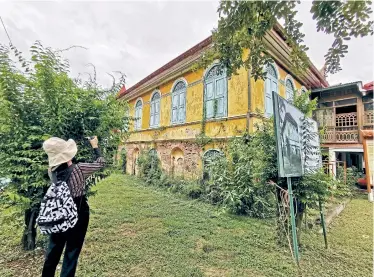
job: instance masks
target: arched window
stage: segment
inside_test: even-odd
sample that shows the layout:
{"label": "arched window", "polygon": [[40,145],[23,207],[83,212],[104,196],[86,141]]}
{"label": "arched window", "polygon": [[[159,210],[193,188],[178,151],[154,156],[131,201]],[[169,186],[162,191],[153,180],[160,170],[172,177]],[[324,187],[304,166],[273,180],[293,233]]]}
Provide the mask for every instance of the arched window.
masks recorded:
{"label": "arched window", "polygon": [[153,148],[149,150],[149,155],[153,157],[157,157],[157,150]]}
{"label": "arched window", "polygon": [[146,165],[150,167],[150,169],[155,169],[157,168],[159,164],[159,160],[157,152],[157,150],[153,148],[149,150],[149,154],[150,160],[148,165]]}
{"label": "arched window", "polygon": [[291,76],[287,76],[286,79],[285,83],[286,89],[286,99],[290,102],[292,103],[293,101],[294,94],[295,90],[295,86],[293,80]]}
{"label": "arched window", "polygon": [[183,176],[184,170],[184,154],[182,150],[180,148],[176,147],[171,152],[171,172],[172,176]]}
{"label": "arched window", "polygon": [[139,130],[141,129],[142,121],[142,100],[140,99],[136,102],[135,109],[135,113],[134,128],[135,130]]}
{"label": "arched window", "polygon": [[186,104],[185,106],[186,93],[186,89],[187,87],[185,82],[181,80],[177,82],[173,88],[172,93],[172,124],[177,124],[184,123],[185,121],[185,110]]}
{"label": "arched window", "polygon": [[138,164],[139,152],[140,152],[138,148],[136,148],[133,150],[132,157],[132,167],[131,174],[136,175],[138,175]]}
{"label": "arched window", "polygon": [[278,93],[278,76],[276,66],[272,64],[269,64],[266,69],[265,90],[265,115],[269,117],[273,115],[273,106],[272,95],[273,91]]}
{"label": "arched window", "polygon": [[217,158],[222,157],[224,156],[223,152],[222,152],[218,150],[213,149],[206,151],[203,157],[203,180],[209,180],[210,178],[211,173],[210,166]]}
{"label": "arched window", "polygon": [[205,92],[204,96],[205,106],[205,117],[209,119],[210,118],[216,118],[225,117],[227,114],[227,82],[226,71],[221,69],[219,65],[215,65],[207,71],[204,81]]}
{"label": "arched window", "polygon": [[158,91],[154,93],[151,98],[150,117],[150,127],[152,128],[159,127],[160,125],[160,99],[161,97],[159,92]]}

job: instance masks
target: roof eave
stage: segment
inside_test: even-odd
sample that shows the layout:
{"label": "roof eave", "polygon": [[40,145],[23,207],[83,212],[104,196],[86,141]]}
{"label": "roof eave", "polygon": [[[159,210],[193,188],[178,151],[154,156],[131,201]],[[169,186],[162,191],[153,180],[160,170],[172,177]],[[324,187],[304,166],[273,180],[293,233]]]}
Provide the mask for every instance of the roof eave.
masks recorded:
{"label": "roof eave", "polygon": [[[192,61],[196,61],[203,51],[212,46],[212,36],[211,36],[197,44],[166,64],[149,75],[122,93],[118,94],[117,99],[122,99],[129,100],[135,98],[139,93],[144,92],[145,89],[151,89],[155,82],[160,83],[160,81],[165,82],[166,78],[170,80],[170,76],[177,73],[172,71],[176,68],[179,75],[181,73],[179,65],[185,63],[185,61],[192,56],[196,58]],[[270,30],[267,34],[266,39],[269,50],[275,60],[285,68],[289,68],[290,66],[287,60],[290,54],[290,51],[284,39],[274,30]],[[309,67],[305,73],[299,78],[303,83],[307,83],[309,87],[325,87],[330,86],[325,78],[312,63],[309,59]],[[275,26],[278,32],[284,32],[280,24]],[[275,42],[279,47],[274,46],[272,42]],[[190,62],[187,67],[191,66],[192,62]],[[198,57],[196,57],[196,53],[198,53]],[[294,73],[295,78],[297,77]]]}
{"label": "roof eave", "polygon": [[364,96],[367,94],[367,90],[364,89],[361,81],[359,81],[355,82],[349,83],[333,86],[325,88],[321,88],[312,90],[312,94],[317,93],[322,93],[328,91],[346,89],[351,88],[356,90],[354,92],[360,93],[363,97]]}

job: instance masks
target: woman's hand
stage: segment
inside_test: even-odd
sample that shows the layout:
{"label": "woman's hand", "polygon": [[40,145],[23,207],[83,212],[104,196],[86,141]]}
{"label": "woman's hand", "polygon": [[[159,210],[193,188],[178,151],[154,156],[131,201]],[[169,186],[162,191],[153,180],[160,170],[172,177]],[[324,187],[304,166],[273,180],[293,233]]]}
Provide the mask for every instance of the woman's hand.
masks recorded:
{"label": "woman's hand", "polygon": [[98,141],[97,136],[94,136],[93,139],[89,140],[90,144],[91,144],[92,148],[98,148]]}

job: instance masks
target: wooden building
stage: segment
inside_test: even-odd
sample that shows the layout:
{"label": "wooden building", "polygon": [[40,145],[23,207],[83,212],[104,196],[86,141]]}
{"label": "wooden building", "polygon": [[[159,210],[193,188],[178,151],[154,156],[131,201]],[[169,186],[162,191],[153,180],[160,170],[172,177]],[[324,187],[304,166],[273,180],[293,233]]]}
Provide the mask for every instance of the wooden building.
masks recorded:
{"label": "wooden building", "polygon": [[323,149],[329,154],[326,158],[329,162],[335,175],[336,173],[336,165],[344,161],[347,167],[355,167],[363,171],[365,167],[363,157],[363,139],[360,130],[373,129],[374,120],[373,105],[373,88],[372,83],[363,86],[361,81],[321,88],[312,90],[312,98],[318,98],[318,109],[315,111],[314,116],[322,130],[321,143]]}

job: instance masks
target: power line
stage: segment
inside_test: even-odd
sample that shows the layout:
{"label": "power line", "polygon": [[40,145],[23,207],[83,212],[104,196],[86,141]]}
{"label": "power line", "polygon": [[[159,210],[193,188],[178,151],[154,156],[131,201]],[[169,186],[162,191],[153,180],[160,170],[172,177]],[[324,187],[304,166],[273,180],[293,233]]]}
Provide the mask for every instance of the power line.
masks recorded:
{"label": "power line", "polygon": [[8,38],[11,45],[13,45],[10,37],[8,33],[4,23],[1,16],[0,15],[0,19],[2,23],[4,29]]}

